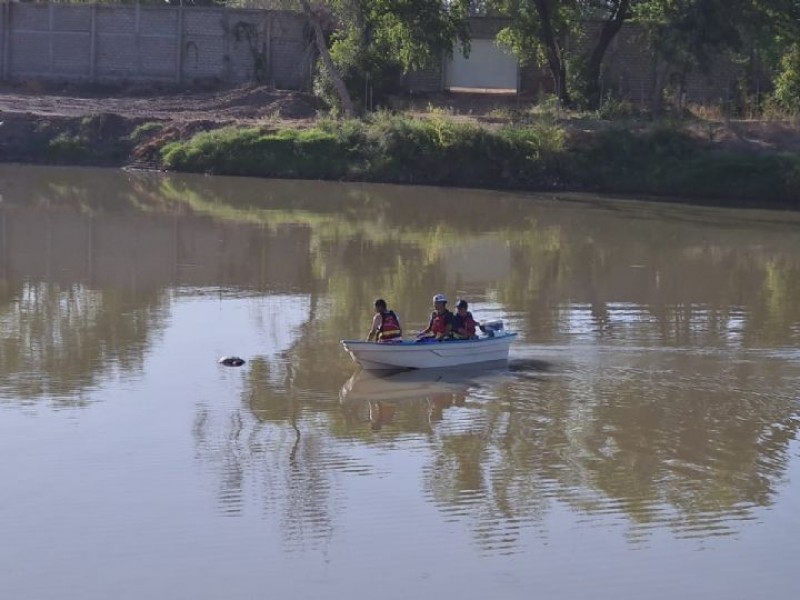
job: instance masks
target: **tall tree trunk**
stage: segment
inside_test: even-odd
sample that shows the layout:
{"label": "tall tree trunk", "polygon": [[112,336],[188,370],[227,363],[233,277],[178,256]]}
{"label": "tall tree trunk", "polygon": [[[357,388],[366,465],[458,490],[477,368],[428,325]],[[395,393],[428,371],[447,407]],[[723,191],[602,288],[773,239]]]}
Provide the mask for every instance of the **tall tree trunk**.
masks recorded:
{"label": "tall tree trunk", "polygon": [[651,111],[654,116],[659,116],[662,114],[664,105],[664,92],[669,76],[670,66],[666,61],[661,59],[656,55],[653,62],[653,88],[651,98]]}
{"label": "tall tree trunk", "polygon": [[319,16],[312,8],[308,0],[299,0],[303,10],[314,30],[316,45],[326,70],[332,81],[339,97],[345,117],[352,118],[355,114],[354,106],[348,90],[343,80],[341,75],[332,60]]}
{"label": "tall tree trunk", "polygon": [[598,108],[601,101],[600,74],[602,62],[606,52],[614,38],[630,15],[630,0],[619,0],[617,8],[604,23],[598,40],[591,52],[586,64],[585,79],[585,92],[590,108]]}
{"label": "tall tree trunk", "polygon": [[567,79],[566,66],[558,38],[554,29],[552,17],[548,0],[533,0],[541,21],[541,39],[545,47],[549,69],[553,78],[557,96],[564,106],[571,106],[571,99],[567,85]]}

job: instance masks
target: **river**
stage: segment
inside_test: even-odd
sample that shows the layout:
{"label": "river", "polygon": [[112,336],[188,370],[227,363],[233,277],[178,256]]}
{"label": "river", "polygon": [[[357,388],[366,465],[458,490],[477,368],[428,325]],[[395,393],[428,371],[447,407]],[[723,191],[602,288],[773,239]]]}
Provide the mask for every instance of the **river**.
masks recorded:
{"label": "river", "polygon": [[[573,195],[563,197],[426,188],[205,177],[107,170],[0,166],[0,598],[34,600],[325,598],[610,599],[792,598],[800,594],[796,570],[800,530],[800,214],[740,211]],[[507,367],[379,377],[357,372],[338,340],[365,336],[378,295],[400,314],[406,332],[424,327],[434,292],[468,299],[476,319],[500,319],[519,334]],[[241,369],[220,366],[218,357],[236,354],[248,361]]]}

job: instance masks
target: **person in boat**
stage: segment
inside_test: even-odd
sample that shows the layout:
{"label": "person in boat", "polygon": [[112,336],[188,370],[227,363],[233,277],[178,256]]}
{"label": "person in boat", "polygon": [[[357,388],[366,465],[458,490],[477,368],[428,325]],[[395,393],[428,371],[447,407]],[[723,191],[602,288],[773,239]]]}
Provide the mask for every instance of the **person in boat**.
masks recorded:
{"label": "person in boat", "polygon": [[478,326],[472,315],[468,310],[468,302],[461,298],[457,304],[457,312],[453,315],[452,330],[452,338],[458,340],[477,339],[476,330]]}
{"label": "person in boat", "polygon": [[374,302],[375,313],[370,331],[366,341],[386,342],[395,341],[400,341],[402,335],[402,331],[399,318],[395,312],[388,309],[386,301],[380,297]]}
{"label": "person in boat", "polygon": [[436,294],[433,298],[434,309],[431,315],[428,327],[417,335],[417,340],[421,342],[430,341],[444,341],[450,337],[452,330],[452,323],[453,315],[447,308],[447,297],[443,294]]}

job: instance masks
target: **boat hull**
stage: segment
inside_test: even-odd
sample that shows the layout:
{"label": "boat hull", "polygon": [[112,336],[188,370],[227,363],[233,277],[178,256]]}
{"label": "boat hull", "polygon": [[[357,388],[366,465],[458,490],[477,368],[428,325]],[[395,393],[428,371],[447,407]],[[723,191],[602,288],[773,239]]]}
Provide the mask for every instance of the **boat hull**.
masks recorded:
{"label": "boat hull", "polygon": [[464,365],[508,360],[509,349],[517,334],[513,333],[503,333],[490,338],[483,338],[476,340],[467,340],[419,343],[411,342],[393,343],[383,343],[343,340],[341,344],[355,362],[367,370],[417,369],[454,367]]}

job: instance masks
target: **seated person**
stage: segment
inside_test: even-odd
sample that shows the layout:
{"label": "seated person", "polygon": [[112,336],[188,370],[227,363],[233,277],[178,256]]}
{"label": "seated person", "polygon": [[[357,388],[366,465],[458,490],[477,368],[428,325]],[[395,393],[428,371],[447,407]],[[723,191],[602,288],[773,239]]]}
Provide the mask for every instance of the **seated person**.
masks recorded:
{"label": "seated person", "polygon": [[468,339],[476,339],[476,329],[478,325],[474,319],[471,313],[467,310],[468,304],[465,300],[461,299],[457,304],[457,312],[453,315],[452,328],[452,338],[461,340]]}
{"label": "seated person", "polygon": [[379,298],[374,302],[375,314],[372,321],[372,325],[366,341],[388,342],[391,341],[400,341],[402,334],[399,318],[394,311],[388,309],[385,299]]}
{"label": "seated person", "polygon": [[428,327],[417,335],[418,341],[442,341],[450,337],[452,329],[452,322],[453,314],[446,308],[447,298],[442,294],[436,294],[433,298],[434,310],[431,315]]}

